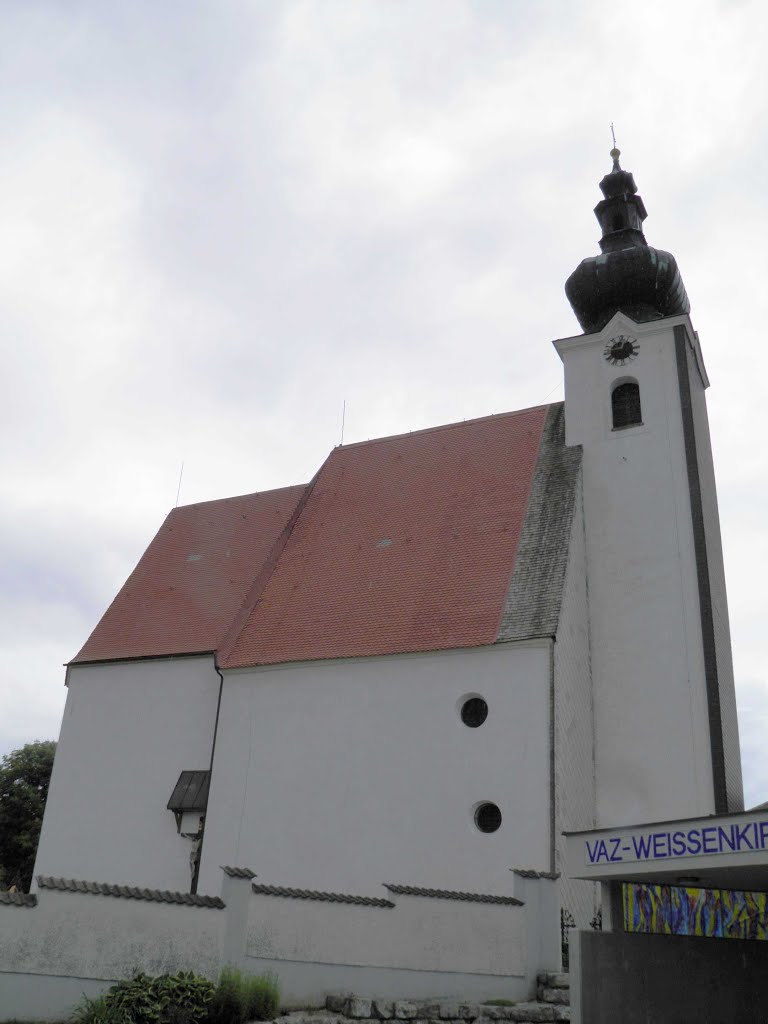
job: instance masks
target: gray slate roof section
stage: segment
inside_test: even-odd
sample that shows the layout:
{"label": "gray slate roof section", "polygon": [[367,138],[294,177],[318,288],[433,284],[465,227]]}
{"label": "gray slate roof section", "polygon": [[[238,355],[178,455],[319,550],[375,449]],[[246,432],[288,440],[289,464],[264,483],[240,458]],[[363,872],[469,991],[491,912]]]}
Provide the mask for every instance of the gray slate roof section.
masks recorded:
{"label": "gray slate roof section", "polygon": [[385,884],[385,888],[395,894],[409,895],[490,904],[524,906],[523,902],[513,897],[490,895],[437,889],[433,889],[410,886],[389,884]]}
{"label": "gray slate roof section", "polygon": [[388,908],[393,908],[395,904],[385,899],[344,894],[263,885],[254,883],[251,888],[254,893],[281,897],[331,902]]}
{"label": "gray slate roof section", "polygon": [[256,873],[250,869],[246,868],[229,866],[222,866],[221,868],[227,876],[235,878],[252,879],[256,877]]}
{"label": "gray slate roof section", "polygon": [[33,894],[10,892],[4,891],[0,893],[0,905],[7,905],[23,907],[33,907],[37,905],[37,897]]}
{"label": "gray slate roof section", "polygon": [[569,542],[581,465],[582,451],[580,446],[565,447],[564,403],[555,403],[549,407],[519,546],[499,631],[497,642],[556,636],[568,558]]}
{"label": "gray slate roof section", "polygon": [[223,909],[225,905],[221,898],[186,893],[118,885],[96,882],[41,876],[37,879],[40,889],[53,889],[64,891],[77,892],[173,904]]}

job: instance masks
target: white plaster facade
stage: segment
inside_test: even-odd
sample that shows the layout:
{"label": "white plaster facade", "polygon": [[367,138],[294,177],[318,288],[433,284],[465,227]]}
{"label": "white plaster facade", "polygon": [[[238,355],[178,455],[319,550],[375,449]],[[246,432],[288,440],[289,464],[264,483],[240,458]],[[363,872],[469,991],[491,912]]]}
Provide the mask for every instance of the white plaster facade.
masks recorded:
{"label": "white plaster facade", "polygon": [[564,869],[564,832],[594,826],[595,812],[594,713],[591,670],[590,619],[583,500],[583,488],[579,482],[571,530],[568,561],[556,641],[553,646],[554,676],[554,732],[556,869],[560,872],[561,905],[569,911],[579,927],[587,927],[594,917],[597,906],[597,894],[594,886],[570,879]]}
{"label": "white plaster facade", "polygon": [[[593,698],[595,726],[596,825],[662,820],[686,814],[707,814],[715,810],[703,646],[689,489],[673,328],[683,326],[688,341],[691,390],[698,406],[697,439],[700,463],[711,467],[711,450],[702,413],[705,382],[701,360],[695,358],[696,339],[687,315],[637,325],[619,312],[600,333],[556,341],[565,369],[566,443],[583,447],[584,513],[589,594]],[[618,430],[612,428],[611,393],[618,381],[637,380],[641,395],[642,424]],[[604,357],[605,344],[620,333],[638,339],[638,356],[627,366],[612,366]],[[714,474],[710,470],[701,479],[705,506],[715,509]],[[739,763],[732,758],[731,790],[737,803],[742,799]],[[734,715],[725,724],[732,746],[739,747]],[[712,548],[709,562],[721,562],[720,551]],[[720,681],[732,693],[732,677]]]}
{"label": "white plaster facade", "polygon": [[[511,867],[550,867],[552,836],[550,809],[550,643],[544,641],[461,651],[290,665],[229,672],[224,675],[215,760],[198,890],[216,892],[221,863],[252,866],[267,883],[365,894],[386,882],[500,893],[512,890]],[[155,660],[70,668],[67,705],[35,873],[186,891],[190,885],[189,840],[179,835],[167,802],[180,771],[209,767],[220,682],[211,657]],[[487,701],[490,714],[481,728],[467,728],[458,714],[464,697],[478,693]],[[487,799],[499,805],[504,819],[498,832],[484,835],[474,825],[474,808]]]}
{"label": "white plaster facade", "polygon": [[68,669],[68,693],[35,868],[35,878],[38,874],[187,891],[190,885],[190,842],[178,835],[174,815],[165,808],[181,770],[209,769],[220,681],[211,656],[72,666]]}
{"label": "white plaster facade", "polygon": [[[250,866],[267,883],[363,894],[385,882],[481,892],[504,892],[511,888],[510,867],[548,868],[550,861],[549,779],[549,649],[546,642],[460,651],[279,666],[225,673],[219,723],[220,735],[227,740],[217,744],[200,877],[201,892],[213,885],[220,863]],[[479,693],[488,703],[489,715],[480,728],[467,728],[459,717],[463,697]],[[473,812],[480,801],[493,801],[504,817],[497,833],[483,834],[474,825]]]}

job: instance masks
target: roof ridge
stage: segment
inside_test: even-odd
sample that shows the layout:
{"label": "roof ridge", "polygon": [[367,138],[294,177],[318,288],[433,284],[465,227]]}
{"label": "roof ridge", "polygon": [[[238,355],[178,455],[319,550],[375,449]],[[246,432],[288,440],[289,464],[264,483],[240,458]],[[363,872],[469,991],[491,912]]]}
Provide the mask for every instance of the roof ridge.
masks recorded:
{"label": "roof ridge", "polygon": [[182,510],[225,503],[243,499],[247,499],[261,496],[274,494],[281,491],[285,491],[308,486],[305,482],[277,487],[231,495],[226,497],[211,499],[206,499],[201,501],[175,506],[168,513],[169,516],[178,510]]}
{"label": "roof ridge", "polygon": [[217,668],[223,664],[232,652],[243,630],[246,626],[252,612],[278,564],[281,556],[318,480],[323,469],[330,458],[329,453],[308,484],[304,485],[304,491],[286,525],[281,532],[246,592],[240,607],[233,617],[229,627],[214,652],[214,661]]}
{"label": "roof ridge", "polygon": [[542,409],[564,404],[561,402],[554,403],[544,403],[518,410],[514,410],[461,420],[394,434],[382,436],[361,441],[337,445],[332,450],[331,454],[340,450],[344,450],[417,435],[423,435],[505,418],[511,418]]}

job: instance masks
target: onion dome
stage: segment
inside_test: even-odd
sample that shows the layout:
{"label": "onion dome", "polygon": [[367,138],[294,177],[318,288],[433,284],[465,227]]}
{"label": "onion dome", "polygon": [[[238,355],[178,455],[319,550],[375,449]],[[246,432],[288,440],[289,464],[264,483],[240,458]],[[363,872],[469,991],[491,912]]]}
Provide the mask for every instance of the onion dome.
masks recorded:
{"label": "onion dome", "polygon": [[604,197],[593,210],[603,231],[600,241],[601,254],[584,259],[565,283],[566,294],[584,332],[591,333],[601,330],[619,309],[638,323],[689,312],[690,305],[675,259],[670,253],[648,246],[641,226],[647,215],[632,174],[622,169],[619,163],[620,150],[614,148],[611,153],[614,168],[599,183]]}

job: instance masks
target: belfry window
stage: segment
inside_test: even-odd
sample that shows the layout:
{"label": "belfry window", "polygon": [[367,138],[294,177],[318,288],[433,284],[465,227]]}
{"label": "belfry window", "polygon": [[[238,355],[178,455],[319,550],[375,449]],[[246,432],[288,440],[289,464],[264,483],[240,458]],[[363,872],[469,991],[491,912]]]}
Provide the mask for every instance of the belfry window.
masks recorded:
{"label": "belfry window", "polygon": [[642,419],[639,386],[636,381],[626,381],[618,385],[613,389],[611,397],[612,411],[612,421],[613,429],[620,429],[642,423]]}

